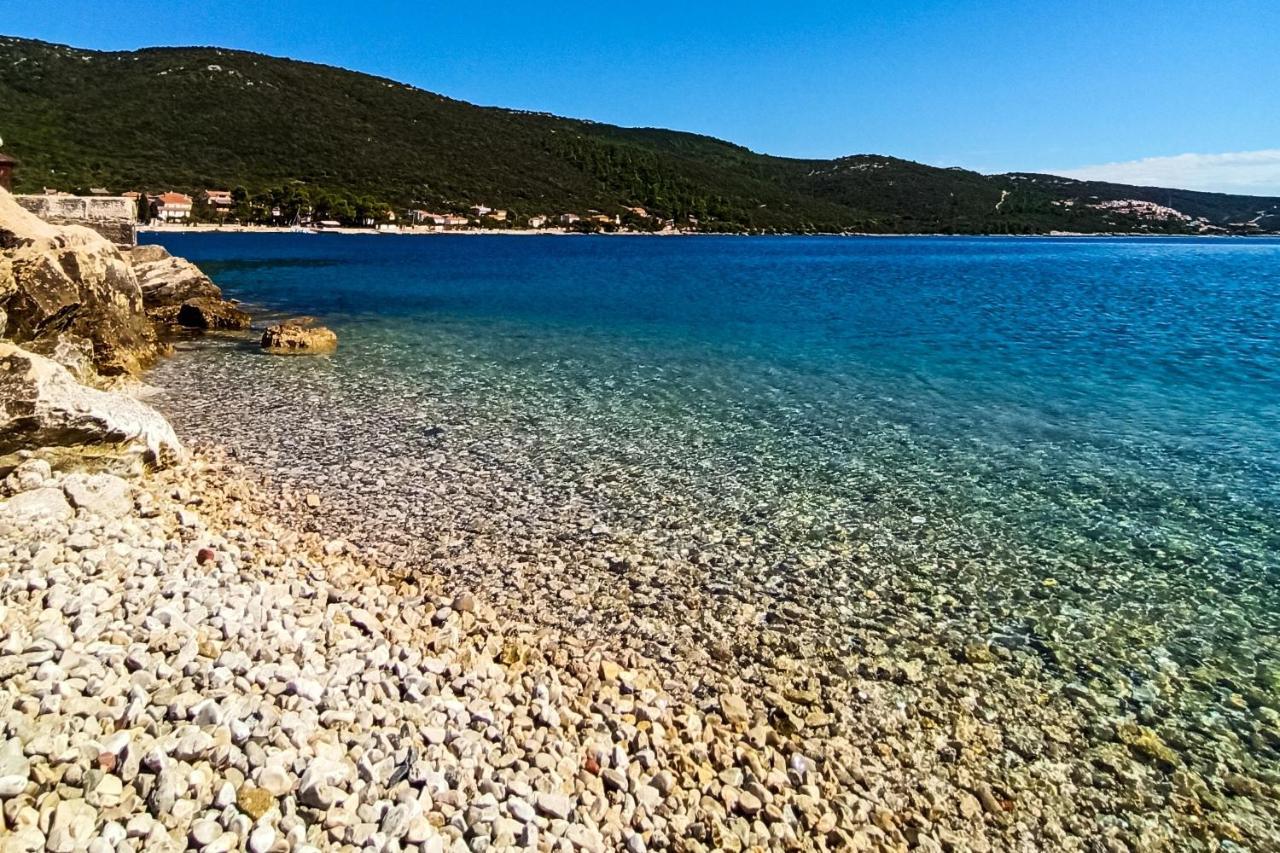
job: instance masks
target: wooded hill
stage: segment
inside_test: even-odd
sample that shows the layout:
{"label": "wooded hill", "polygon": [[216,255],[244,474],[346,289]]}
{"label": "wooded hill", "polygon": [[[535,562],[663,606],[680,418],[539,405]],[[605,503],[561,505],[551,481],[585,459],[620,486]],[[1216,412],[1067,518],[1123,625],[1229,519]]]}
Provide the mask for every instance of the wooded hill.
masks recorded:
{"label": "wooded hill", "polygon": [[[159,48],[125,52],[99,52],[0,36],[0,131],[6,152],[20,161],[16,189],[183,191],[238,187],[288,207],[311,206],[324,216],[391,207],[460,212],[477,203],[509,210],[517,223],[534,214],[626,214],[625,208],[644,207],[653,217],[686,225],[693,216],[701,230],[836,232],[1040,233],[1046,231],[1196,233],[1206,224],[1238,233],[1280,230],[1280,200],[1074,181],[1043,175],[984,175],[872,154],[822,161],[773,157],[706,136],[656,129],[630,129],[543,114],[475,106],[390,80],[322,65],[216,48]],[[1124,207],[1100,208],[1100,202],[1131,199],[1174,208],[1200,224]]]}

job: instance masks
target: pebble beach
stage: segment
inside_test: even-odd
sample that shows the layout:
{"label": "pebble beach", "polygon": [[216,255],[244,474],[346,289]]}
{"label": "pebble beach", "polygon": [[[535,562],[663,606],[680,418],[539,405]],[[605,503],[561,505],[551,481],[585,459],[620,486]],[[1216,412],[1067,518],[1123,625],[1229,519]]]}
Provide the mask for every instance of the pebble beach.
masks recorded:
{"label": "pebble beach", "polygon": [[[216,458],[197,457],[178,470],[154,475],[141,489],[110,475],[53,477],[36,462],[17,472],[1,525],[6,740],[0,768],[8,832],[5,850],[88,850],[531,849],[724,849],[797,844],[802,837],[841,832],[831,756],[804,754],[805,739],[782,737],[766,723],[756,701],[726,691],[701,708],[672,699],[652,662],[637,654],[617,654],[544,626],[499,618],[476,593],[394,578],[363,563],[350,545],[271,522],[259,492]],[[869,827],[857,834],[870,843],[885,831]]]}
{"label": "pebble beach", "polygon": [[[831,850],[1179,849],[1178,832],[1239,832],[1193,803],[1225,809],[1236,794],[1271,796],[1246,777],[1229,777],[1224,798],[1183,770],[1167,795],[1160,780],[1182,761],[1152,730],[1137,724],[1117,729],[1103,748],[1092,743],[1091,720],[1036,689],[1036,668],[1011,665],[1010,655],[974,647],[955,656],[925,655],[908,625],[845,662],[818,646],[789,607],[773,618],[720,625],[716,633],[736,654],[700,656],[676,644],[655,660],[629,638],[576,629],[549,607],[518,613],[509,578],[464,587],[444,576],[388,570],[344,538],[326,538],[321,495],[283,490],[206,447],[182,465],[134,483],[107,475],[54,475],[37,461],[14,472],[0,521],[5,743],[0,761],[8,850],[488,850]],[[1179,825],[1154,818],[1136,835],[1132,809],[1162,804],[1168,795],[1187,808]],[[550,596],[569,602],[602,566],[559,579]],[[1104,784],[1107,771],[1129,785]]]}

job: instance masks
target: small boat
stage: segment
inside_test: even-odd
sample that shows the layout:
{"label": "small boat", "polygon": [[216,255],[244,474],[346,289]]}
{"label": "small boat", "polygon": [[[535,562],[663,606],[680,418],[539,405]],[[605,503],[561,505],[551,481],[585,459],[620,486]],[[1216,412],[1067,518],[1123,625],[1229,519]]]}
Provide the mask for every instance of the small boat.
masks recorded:
{"label": "small boat", "polygon": [[296,212],[289,228],[290,233],[307,234],[315,234],[319,232],[312,228],[304,226],[301,222],[300,213]]}

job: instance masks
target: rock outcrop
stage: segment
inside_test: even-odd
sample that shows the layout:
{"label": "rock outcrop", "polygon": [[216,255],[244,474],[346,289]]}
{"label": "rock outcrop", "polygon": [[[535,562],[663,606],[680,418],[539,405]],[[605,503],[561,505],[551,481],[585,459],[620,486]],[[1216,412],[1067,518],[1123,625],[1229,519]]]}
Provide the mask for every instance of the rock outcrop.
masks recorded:
{"label": "rock outcrop", "polygon": [[70,459],[76,464],[122,471],[136,471],[143,463],[162,464],[181,458],[184,452],[169,423],[148,405],[122,394],[93,389],[77,383],[71,373],[57,362],[7,343],[0,343],[0,473],[18,465],[25,450],[46,458],[57,465]]}
{"label": "rock outcrop", "polygon": [[47,357],[68,369],[77,381],[89,385],[97,384],[99,379],[94,362],[94,351],[93,342],[87,338],[69,333],[62,333],[55,336],[38,339],[29,343],[26,348],[35,353]]}
{"label": "rock outcrop", "polygon": [[80,226],[56,226],[47,223],[20,207],[8,193],[0,189],[0,311],[5,315],[4,335],[18,343],[53,340],[68,334],[91,341],[95,369],[103,375],[135,374],[152,361],[160,350],[153,326],[144,314],[142,292],[133,270],[116,246],[95,232]]}
{"label": "rock outcrop", "polygon": [[331,352],[337,348],[337,337],[334,332],[323,326],[313,325],[309,318],[298,318],[268,327],[265,331],[261,343],[263,349],[274,354],[302,354]]}
{"label": "rock outcrop", "polygon": [[129,254],[129,259],[140,286],[144,305],[148,310],[181,304],[186,301],[200,298],[222,300],[222,293],[216,284],[197,267],[185,259],[171,256],[162,246],[154,245],[136,246]]}
{"label": "rock outcrop", "polygon": [[234,303],[223,298],[220,288],[196,266],[185,259],[171,256],[163,247],[156,245],[136,246],[127,256],[138,279],[147,315],[154,323],[203,330],[240,330],[249,328],[251,317]]}
{"label": "rock outcrop", "polygon": [[175,319],[179,325],[189,328],[208,330],[240,330],[250,328],[251,316],[227,300],[204,298],[196,298],[184,302],[179,308]]}

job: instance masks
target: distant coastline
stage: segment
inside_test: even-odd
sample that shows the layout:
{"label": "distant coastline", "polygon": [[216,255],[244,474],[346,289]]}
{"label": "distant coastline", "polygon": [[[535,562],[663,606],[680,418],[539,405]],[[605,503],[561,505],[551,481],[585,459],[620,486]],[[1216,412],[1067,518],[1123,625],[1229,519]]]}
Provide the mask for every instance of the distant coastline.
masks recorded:
{"label": "distant coastline", "polygon": [[1013,238],[1020,239],[1077,238],[1237,239],[1280,238],[1280,234],[1269,233],[1251,234],[1229,234],[1220,233],[1192,234],[1137,232],[1085,232],[1053,231],[1036,234],[1018,234],[976,233],[952,234],[937,232],[895,233],[855,232],[787,232],[765,233],[679,230],[654,232],[629,230],[584,232],[555,227],[539,229],[499,228],[461,228],[441,231],[424,228],[386,230],[364,227],[332,227],[300,230],[284,226],[257,226],[209,224],[189,225],[167,223],[138,225],[138,234],[209,233],[281,234],[408,237],[479,236],[660,237],[785,237],[808,236],[874,238]]}

